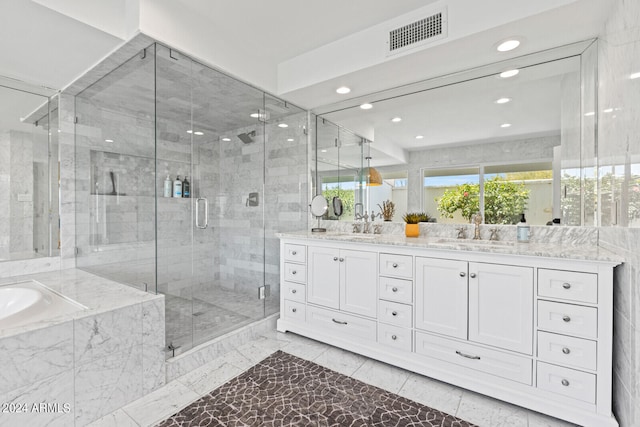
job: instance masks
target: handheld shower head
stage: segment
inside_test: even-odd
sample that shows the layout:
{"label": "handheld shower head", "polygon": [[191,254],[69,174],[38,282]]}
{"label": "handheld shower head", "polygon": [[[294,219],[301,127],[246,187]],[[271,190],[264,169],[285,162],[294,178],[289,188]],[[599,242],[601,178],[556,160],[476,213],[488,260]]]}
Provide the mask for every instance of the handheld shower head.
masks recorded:
{"label": "handheld shower head", "polygon": [[254,131],[243,133],[237,135],[240,140],[244,143],[246,144],[254,142],[253,137],[257,136],[256,135],[256,131],[254,129]]}

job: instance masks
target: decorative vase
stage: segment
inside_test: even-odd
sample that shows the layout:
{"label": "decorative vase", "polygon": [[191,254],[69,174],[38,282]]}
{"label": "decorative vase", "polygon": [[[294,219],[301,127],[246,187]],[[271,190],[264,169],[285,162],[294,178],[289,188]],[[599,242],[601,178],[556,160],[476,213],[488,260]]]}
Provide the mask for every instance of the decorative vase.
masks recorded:
{"label": "decorative vase", "polygon": [[406,237],[419,237],[419,224],[411,224],[407,223],[405,227],[405,233]]}

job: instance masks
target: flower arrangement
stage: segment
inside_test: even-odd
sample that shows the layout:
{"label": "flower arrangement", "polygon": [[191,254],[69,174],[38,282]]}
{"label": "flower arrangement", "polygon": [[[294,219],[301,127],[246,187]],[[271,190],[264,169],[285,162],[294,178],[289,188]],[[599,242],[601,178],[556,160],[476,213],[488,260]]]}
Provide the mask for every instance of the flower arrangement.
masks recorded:
{"label": "flower arrangement", "polygon": [[382,202],[382,207],[379,203],[378,206],[379,207],[384,220],[385,221],[391,221],[393,216],[395,212],[395,205],[392,201],[388,200]]}

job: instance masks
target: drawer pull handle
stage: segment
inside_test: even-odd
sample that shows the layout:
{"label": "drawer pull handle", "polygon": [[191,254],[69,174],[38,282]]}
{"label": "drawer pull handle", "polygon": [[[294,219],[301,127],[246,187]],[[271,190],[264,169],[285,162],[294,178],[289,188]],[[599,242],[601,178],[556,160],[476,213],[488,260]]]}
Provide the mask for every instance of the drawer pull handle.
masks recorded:
{"label": "drawer pull handle", "polygon": [[297,309],[296,308],[292,308],[292,312],[295,313],[297,312]]}
{"label": "drawer pull handle", "polygon": [[567,282],[566,282],[562,284],[562,286],[564,289],[568,289],[567,290],[571,288],[571,284]]}
{"label": "drawer pull handle", "polygon": [[465,277],[466,275],[466,273],[465,272],[461,272],[459,273],[460,277]]}
{"label": "drawer pull handle", "polygon": [[292,271],[292,275],[294,275],[298,273],[296,272],[298,271],[294,270]]}
{"label": "drawer pull handle", "polygon": [[456,354],[462,357],[463,357],[474,360],[479,360],[481,359],[480,356],[469,355],[461,352],[460,351],[456,351]]}
{"label": "drawer pull handle", "polygon": [[297,251],[292,251],[292,255],[295,255],[293,256],[297,255]]}
{"label": "drawer pull handle", "polygon": [[334,261],[338,261],[338,257],[334,257],[333,259]]}
{"label": "drawer pull handle", "polygon": [[562,318],[563,321],[568,323],[568,322],[572,321],[571,320],[570,316],[566,315],[565,314]]}
{"label": "drawer pull handle", "polygon": [[398,264],[397,263],[393,263],[392,266],[393,268],[397,268],[398,266]]}
{"label": "drawer pull handle", "polygon": [[391,314],[393,315],[391,316],[397,316],[398,315],[397,311],[393,311]]}
{"label": "drawer pull handle", "polygon": [[473,278],[477,277],[476,276],[476,273],[470,273],[470,277]]}
{"label": "drawer pull handle", "polygon": [[297,290],[296,289],[292,289],[291,291],[293,294],[297,293]]}
{"label": "drawer pull handle", "polygon": [[343,325],[347,325],[347,322],[343,321],[339,321],[334,318],[332,318],[332,321],[335,323]]}
{"label": "drawer pull handle", "polygon": [[395,335],[393,335],[391,336],[392,340],[397,340],[397,336]]}
{"label": "drawer pull handle", "polygon": [[393,291],[394,293],[398,291],[398,288],[397,287],[393,287],[392,289],[392,293]]}
{"label": "drawer pull handle", "polygon": [[570,354],[571,350],[569,348],[565,347],[562,350],[563,353],[566,354]]}
{"label": "drawer pull handle", "polygon": [[561,384],[564,386],[569,386],[570,384],[570,382],[566,379],[562,379]]}
{"label": "drawer pull handle", "polygon": [[344,258],[339,258],[340,263],[341,262],[344,262]]}

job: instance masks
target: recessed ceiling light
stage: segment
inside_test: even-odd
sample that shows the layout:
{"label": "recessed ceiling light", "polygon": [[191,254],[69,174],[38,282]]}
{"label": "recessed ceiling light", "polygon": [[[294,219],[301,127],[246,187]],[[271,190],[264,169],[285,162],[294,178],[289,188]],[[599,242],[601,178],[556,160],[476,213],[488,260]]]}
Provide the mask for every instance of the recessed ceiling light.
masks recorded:
{"label": "recessed ceiling light", "polygon": [[417,139],[422,139],[425,137],[422,135],[418,135],[414,138]]}
{"label": "recessed ceiling light", "polygon": [[260,116],[260,114],[258,113],[254,113],[250,114],[250,117],[255,118],[259,118]]}
{"label": "recessed ceiling light", "polygon": [[507,128],[513,126],[509,123],[503,123],[505,124],[501,124],[500,127],[503,128]]}
{"label": "recessed ceiling light", "polygon": [[588,117],[590,116],[594,116],[595,114],[595,112],[588,112],[583,115]]}
{"label": "recessed ceiling light", "polygon": [[328,151],[326,149],[322,149],[321,151],[322,153],[326,153]]}
{"label": "recessed ceiling light", "polygon": [[200,136],[204,135],[204,133],[200,131],[197,131],[193,133],[196,134],[194,135]]}
{"label": "recessed ceiling light", "polygon": [[499,104],[503,104],[507,103],[511,101],[511,98],[504,97],[496,100],[495,103]]}
{"label": "recessed ceiling light", "polygon": [[628,77],[631,79],[636,79],[640,78],[640,72],[635,72],[637,73],[633,73]]}
{"label": "recessed ceiling light", "polygon": [[285,123],[282,123],[278,124],[278,127],[283,128],[287,128],[288,126],[289,125]]}
{"label": "recessed ceiling light", "polygon": [[401,119],[403,118],[397,117],[395,117],[390,120],[394,123],[397,123],[403,120]]}
{"label": "recessed ceiling light", "polygon": [[613,108],[606,108],[608,109],[604,109],[603,112],[608,113],[610,113],[614,111]]}
{"label": "recessed ceiling light", "polygon": [[349,87],[343,86],[336,89],[336,92],[339,94],[346,94],[350,93],[351,89]]}
{"label": "recessed ceiling light", "polygon": [[501,73],[500,72],[500,77],[503,78],[507,78],[512,77],[518,74],[520,70],[516,69],[512,69],[510,70],[505,71]]}
{"label": "recessed ceiling light", "polygon": [[105,139],[105,142],[110,143],[115,142],[113,140],[109,139]]}
{"label": "recessed ceiling light", "polygon": [[368,103],[364,103],[360,105],[360,108],[364,110],[367,110],[372,108],[373,107],[372,104]]}
{"label": "recessed ceiling light", "polygon": [[497,46],[497,50],[501,52],[505,52],[510,51],[516,48],[520,45],[520,41],[515,39],[511,39],[513,40],[507,40],[501,43]]}
{"label": "recessed ceiling light", "polygon": [[193,132],[193,130],[187,130],[186,132],[190,134],[194,133]]}
{"label": "recessed ceiling light", "polygon": [[223,140],[221,141],[230,142],[231,140],[232,139],[225,137],[221,139]]}

